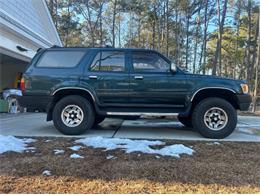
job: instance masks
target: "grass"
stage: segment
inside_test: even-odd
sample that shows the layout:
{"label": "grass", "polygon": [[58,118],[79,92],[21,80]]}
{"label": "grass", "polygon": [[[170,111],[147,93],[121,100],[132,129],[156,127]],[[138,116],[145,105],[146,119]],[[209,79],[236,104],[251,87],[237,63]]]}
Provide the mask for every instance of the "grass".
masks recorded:
{"label": "grass", "polygon": [[[219,145],[210,144],[206,142],[180,141],[166,141],[168,144],[181,143],[187,146],[192,146],[196,152],[193,156],[183,155],[179,158],[159,156],[161,157],[156,159],[156,155],[137,153],[126,154],[121,150],[105,151],[88,147],[84,147],[76,152],[72,151],[68,147],[76,145],[73,139],[57,138],[48,142],[44,139],[39,138],[37,142],[31,144],[32,147],[36,147],[36,152],[17,153],[9,152],[0,155],[0,193],[260,193],[260,143],[244,143],[224,142]],[[81,154],[85,159],[72,159],[68,157],[73,153]],[[59,155],[54,155],[53,149],[64,149],[66,153]],[[50,176],[42,176],[43,170],[49,170],[53,174]],[[107,155],[112,155],[116,157],[115,159],[106,159]]]}

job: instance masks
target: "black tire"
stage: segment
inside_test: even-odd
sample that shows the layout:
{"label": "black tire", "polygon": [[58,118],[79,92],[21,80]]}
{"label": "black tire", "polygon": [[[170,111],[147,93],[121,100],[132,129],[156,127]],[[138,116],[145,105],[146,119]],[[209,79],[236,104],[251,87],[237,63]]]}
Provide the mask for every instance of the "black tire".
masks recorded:
{"label": "black tire", "polygon": [[[223,99],[219,98],[208,98],[203,100],[195,107],[195,108],[192,115],[192,120],[193,128],[199,132],[202,136],[213,139],[220,139],[224,138],[228,136],[233,132],[236,127],[237,121],[237,114],[235,109],[234,108],[230,103]],[[215,108],[214,107],[222,109],[226,114],[228,119],[226,125],[224,125],[221,129],[217,130],[213,130],[209,128],[204,120],[204,116],[207,112],[209,110],[213,108]],[[216,119],[211,119],[214,120]]]}
{"label": "black tire", "polygon": [[192,120],[191,116],[187,117],[183,117],[179,116],[177,117],[179,121],[180,122],[186,127],[192,127]]}
{"label": "black tire", "polygon": [[93,126],[94,127],[101,123],[105,120],[106,117],[101,115],[96,115],[95,120]]}
{"label": "black tire", "polygon": [[[95,118],[95,113],[92,104],[86,99],[80,96],[76,95],[71,95],[63,98],[58,102],[56,104],[53,111],[53,118],[54,126],[62,133],[66,135],[78,135],[83,133],[88,129],[90,129],[93,125]],[[62,119],[62,111],[69,105],[75,105],[79,107],[83,112],[83,117],[82,121],[79,125],[74,127],[70,127],[65,124]]]}

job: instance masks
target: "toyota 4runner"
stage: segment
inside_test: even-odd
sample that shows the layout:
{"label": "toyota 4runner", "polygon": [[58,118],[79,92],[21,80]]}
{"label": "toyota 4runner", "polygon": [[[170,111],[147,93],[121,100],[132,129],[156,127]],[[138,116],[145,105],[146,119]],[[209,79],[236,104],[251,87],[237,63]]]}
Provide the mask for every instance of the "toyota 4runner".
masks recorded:
{"label": "toyota 4runner", "polygon": [[180,122],[187,127],[192,127],[205,137],[218,139],[224,138],[232,133],[237,123],[237,110],[245,111],[249,108],[251,101],[247,84],[243,81],[211,76],[191,74],[184,72],[167,58],[156,51],[141,49],[90,48],[62,48],[55,47],[47,49],[41,49],[32,60],[29,67],[23,76],[21,83],[23,95],[19,100],[20,105],[32,109],[46,110],[47,114],[47,121],[53,120],[55,126],[60,132],[70,135],[80,134],[101,122],[109,115],[115,117],[148,115],[177,115]]}

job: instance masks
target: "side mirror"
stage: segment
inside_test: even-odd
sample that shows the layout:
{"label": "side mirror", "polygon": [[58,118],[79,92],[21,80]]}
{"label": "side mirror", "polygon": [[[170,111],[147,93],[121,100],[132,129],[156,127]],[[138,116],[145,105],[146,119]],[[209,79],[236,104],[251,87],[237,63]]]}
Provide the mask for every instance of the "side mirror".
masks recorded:
{"label": "side mirror", "polygon": [[171,66],[170,68],[173,73],[176,73],[177,71],[177,65],[176,67],[175,62],[174,64],[172,61]]}

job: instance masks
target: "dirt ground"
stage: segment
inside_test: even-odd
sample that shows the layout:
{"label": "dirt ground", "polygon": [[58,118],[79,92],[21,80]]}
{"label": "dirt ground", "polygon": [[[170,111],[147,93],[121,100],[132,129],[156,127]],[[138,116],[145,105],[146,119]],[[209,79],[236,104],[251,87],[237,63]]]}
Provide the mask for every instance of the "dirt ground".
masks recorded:
{"label": "dirt ground", "polygon": [[[244,143],[220,142],[220,144],[213,144],[209,142],[173,141],[165,141],[169,144],[181,143],[192,148],[196,151],[193,156],[183,155],[179,158],[159,156],[149,154],[137,153],[125,154],[123,150],[104,151],[104,149],[94,149],[90,147],[85,147],[75,152],[68,148],[77,144],[73,143],[74,139],[55,138],[46,143],[46,139],[39,138],[37,142],[29,144],[37,149],[33,152],[17,153],[11,152],[0,154],[0,193],[260,193],[260,143]],[[71,159],[70,156],[73,152],[85,157],[82,159]],[[55,155],[53,149],[61,149],[66,150],[64,154]],[[51,171],[51,176],[43,176],[42,173],[45,169]],[[112,155],[116,158],[107,159],[107,155]]]}

